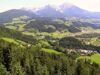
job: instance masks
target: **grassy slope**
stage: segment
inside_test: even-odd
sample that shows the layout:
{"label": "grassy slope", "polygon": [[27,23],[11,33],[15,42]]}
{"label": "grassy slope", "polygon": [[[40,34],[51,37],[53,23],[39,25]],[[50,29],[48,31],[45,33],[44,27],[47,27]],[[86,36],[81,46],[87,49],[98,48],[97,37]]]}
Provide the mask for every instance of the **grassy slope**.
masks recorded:
{"label": "grassy slope", "polygon": [[25,24],[20,25],[18,27],[18,31],[23,31],[24,29]]}
{"label": "grassy slope", "polygon": [[59,55],[60,54],[64,54],[55,50],[51,49],[42,48],[42,51],[49,53],[58,54]]}
{"label": "grassy slope", "polygon": [[91,56],[81,56],[78,58],[77,59],[77,60],[82,59],[87,59],[91,60],[91,61],[96,63],[99,64],[100,64],[100,54],[95,54]]}
{"label": "grassy slope", "polygon": [[100,39],[98,39],[94,41],[93,44],[96,45],[100,45]]}
{"label": "grassy slope", "polygon": [[35,36],[35,34],[31,32],[23,32],[23,34],[28,35]]}
{"label": "grassy slope", "polygon": [[[7,27],[7,25],[4,27],[11,29],[21,31],[25,30],[24,29],[25,24],[21,24],[17,25],[13,26],[15,25],[8,25]],[[17,29],[17,27],[18,27],[18,28]]]}
{"label": "grassy slope", "polygon": [[95,54],[91,56],[91,60],[96,63],[100,64],[100,54]]}
{"label": "grassy slope", "polygon": [[16,26],[4,26],[7,28],[11,29],[16,30]]}
{"label": "grassy slope", "polygon": [[50,36],[54,38],[62,38],[70,34],[68,33],[70,32],[53,32],[53,33],[41,32],[36,33],[32,32],[23,32],[23,34],[28,35],[32,35],[33,36],[37,35],[46,36]]}
{"label": "grassy slope", "polygon": [[20,40],[15,40],[15,39],[2,37],[3,38],[0,38],[1,39],[11,43],[13,43],[17,45],[26,44],[26,43]]}

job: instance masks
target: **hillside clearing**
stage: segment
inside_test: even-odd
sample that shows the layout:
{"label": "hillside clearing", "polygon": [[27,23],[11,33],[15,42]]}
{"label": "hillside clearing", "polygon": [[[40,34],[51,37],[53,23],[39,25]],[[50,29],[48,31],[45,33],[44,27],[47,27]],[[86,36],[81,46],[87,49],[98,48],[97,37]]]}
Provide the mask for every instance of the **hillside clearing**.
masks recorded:
{"label": "hillside clearing", "polygon": [[42,51],[53,54],[59,54],[57,55],[62,54],[64,54],[55,50],[51,49],[42,48]]}
{"label": "hillside clearing", "polygon": [[100,64],[100,54],[93,54],[95,55],[87,56],[81,56],[77,58],[77,60],[81,59],[85,59],[92,60],[90,61],[98,64]]}

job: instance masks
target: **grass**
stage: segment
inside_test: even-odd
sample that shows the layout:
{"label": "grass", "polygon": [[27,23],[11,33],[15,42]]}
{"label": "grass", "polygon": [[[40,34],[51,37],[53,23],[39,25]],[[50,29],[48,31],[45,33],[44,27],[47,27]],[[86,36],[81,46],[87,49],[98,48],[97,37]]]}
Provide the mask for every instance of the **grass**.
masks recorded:
{"label": "grass", "polygon": [[[21,31],[25,30],[24,29],[25,24],[14,25],[12,24],[10,25],[5,25],[5,27],[11,29]],[[17,28],[18,26],[18,30]]]}
{"label": "grass", "polygon": [[100,39],[98,39],[94,41],[93,44],[96,45],[100,45]]}
{"label": "grass", "polygon": [[36,35],[32,32],[23,32],[23,34],[28,35],[34,36]]}
{"label": "grass", "polygon": [[37,35],[49,36],[55,38],[62,38],[68,35],[70,33],[66,32],[59,32],[58,31],[50,33],[44,32],[37,33]]}
{"label": "grass", "polygon": [[46,32],[39,32],[35,35],[41,35],[46,36],[50,36],[50,33]]}
{"label": "grass", "polygon": [[18,31],[23,31],[24,29],[25,24],[21,24],[23,25],[18,25],[19,29],[18,27]]}
{"label": "grass", "polygon": [[91,60],[96,63],[100,64],[100,54],[95,54],[91,56]]}
{"label": "grass", "polygon": [[16,26],[7,26],[5,27],[11,29],[16,30]]}
{"label": "grass", "polygon": [[91,27],[81,27],[79,28],[83,31],[93,31],[93,28]]}
{"label": "grass", "polygon": [[23,31],[24,30],[24,26],[27,24],[23,21],[22,20],[22,19],[26,19],[28,17],[25,16],[21,16],[23,17],[15,18],[11,21],[13,22],[5,23],[5,27],[11,29],[18,30],[19,31]]}
{"label": "grass", "polygon": [[34,36],[35,35],[48,36],[55,38],[62,38],[68,35],[68,32],[55,32],[51,33],[45,32],[40,32],[36,33],[30,32],[23,32],[23,34],[30,35]]}
{"label": "grass", "polygon": [[1,39],[6,41],[10,43],[13,43],[17,45],[26,44],[26,43],[20,40],[12,39],[13,38],[8,38],[2,37]]}
{"label": "grass", "polygon": [[90,57],[88,56],[79,56],[81,57],[77,58],[77,60],[80,59],[90,59]]}
{"label": "grass", "polygon": [[54,38],[62,38],[66,36],[67,35],[69,34],[66,32],[54,32],[50,34],[52,35],[51,36]]}
{"label": "grass", "polygon": [[56,55],[62,54],[64,53],[60,52],[59,52],[55,50],[51,49],[42,48],[42,51],[53,54],[58,54]]}
{"label": "grass", "polygon": [[51,47],[51,45],[46,41],[41,41],[43,40],[39,41],[39,43],[40,43],[44,46]]}
{"label": "grass", "polygon": [[95,55],[87,56],[81,56],[77,58],[77,60],[82,59],[87,59],[92,60],[90,61],[98,64],[100,64],[100,54],[93,54]]}
{"label": "grass", "polygon": [[13,43],[18,45],[19,43],[14,40],[15,39],[7,38],[3,38],[5,37],[1,38],[2,39],[8,42]]}

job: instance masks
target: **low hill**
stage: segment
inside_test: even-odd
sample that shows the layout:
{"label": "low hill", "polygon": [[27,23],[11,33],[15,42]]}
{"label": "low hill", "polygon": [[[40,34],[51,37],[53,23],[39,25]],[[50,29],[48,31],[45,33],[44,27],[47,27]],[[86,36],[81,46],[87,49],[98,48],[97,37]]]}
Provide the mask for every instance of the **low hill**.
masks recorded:
{"label": "low hill", "polygon": [[14,38],[20,40],[27,42],[27,43],[30,42],[30,43],[35,42],[36,39],[34,37],[30,36],[23,35],[22,33],[17,31],[6,28],[2,27],[0,27],[0,37],[1,37]]}

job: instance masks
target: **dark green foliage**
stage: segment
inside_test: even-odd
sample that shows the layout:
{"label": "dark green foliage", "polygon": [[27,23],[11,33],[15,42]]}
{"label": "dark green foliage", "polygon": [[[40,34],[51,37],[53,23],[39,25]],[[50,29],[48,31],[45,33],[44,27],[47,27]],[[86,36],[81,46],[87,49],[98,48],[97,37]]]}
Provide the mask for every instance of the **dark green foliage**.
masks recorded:
{"label": "dark green foliage", "polygon": [[6,67],[2,64],[0,62],[0,75],[11,75],[6,69]]}
{"label": "dark green foliage", "polygon": [[1,62],[0,69],[0,74],[5,75],[11,75],[9,74],[14,75],[99,75],[100,73],[100,66],[94,63],[91,64],[91,62],[87,60],[80,60],[76,62],[77,61],[68,55],[59,55],[46,53],[42,51],[41,52],[42,46],[39,44],[34,45],[30,48],[22,48],[16,45],[9,43],[8,43],[4,41],[0,41],[0,45],[2,45],[2,43],[5,43],[4,46],[0,47],[0,64]]}
{"label": "dark green foliage", "polygon": [[34,37],[30,36],[23,35],[23,34],[17,31],[8,29],[3,27],[0,27],[0,37],[8,37],[18,39],[24,41],[28,43],[34,43],[36,40]]}
{"label": "dark green foliage", "polygon": [[10,71],[11,62],[11,58],[10,51],[12,49],[8,48],[4,48],[3,51],[3,62],[8,71]]}
{"label": "dark green foliage", "polygon": [[63,24],[60,24],[51,20],[46,19],[48,20],[42,19],[38,19],[35,21],[31,21],[28,25],[27,24],[25,28],[30,29],[30,28],[34,28],[36,30],[44,32],[53,32],[57,30],[59,31],[67,28],[68,27]]}
{"label": "dark green foliage", "polygon": [[65,37],[59,40],[59,46],[70,49],[81,49],[90,50],[94,50],[98,52],[100,52],[100,47],[98,46],[94,46],[90,44],[91,45],[86,45],[84,42],[77,39],[73,37]]}
{"label": "dark green foliage", "polygon": [[67,48],[65,47],[72,48],[78,48],[80,44],[81,47],[82,43],[82,42],[77,39],[73,37],[64,37],[66,38],[62,38],[59,42],[59,46],[60,44],[61,46]]}
{"label": "dark green foliage", "polygon": [[[84,45],[84,42],[81,41],[73,37],[67,37],[59,39],[52,39],[56,41],[54,42],[51,41],[53,40],[41,39],[43,40],[39,39],[37,40],[35,39],[31,36],[26,36],[22,34],[19,32],[11,30],[1,27],[0,29],[0,33],[3,35],[0,35],[0,37],[7,37],[21,40],[28,43],[28,44],[23,47],[24,46],[17,45],[13,43],[10,43],[6,41],[1,39],[0,42],[0,75],[99,75],[100,73],[100,65],[99,65],[95,63],[91,63],[91,61],[89,60],[80,60],[76,61],[76,58],[79,56],[78,53],[71,53],[69,55],[66,49],[72,49],[83,48],[88,50],[89,49],[94,49],[98,50],[98,47],[90,45]],[[62,53],[60,54],[46,52],[42,50],[43,48],[51,50],[57,50],[55,51]],[[27,45],[29,44],[30,46]]]}
{"label": "dark green foliage", "polygon": [[[37,19],[34,21],[30,21],[25,27],[26,30],[30,30],[32,28],[39,31],[44,32],[52,32],[59,31],[68,30],[68,31],[73,33],[80,32],[82,31],[78,28],[82,26],[80,25],[82,24],[78,23],[79,27],[77,26],[78,27],[74,26],[74,24],[75,23],[68,21],[67,22],[71,25],[68,25],[70,26],[63,24],[65,23],[61,23],[54,21],[53,21],[47,18],[48,19],[43,18],[41,19]],[[71,22],[73,25],[70,24]],[[63,21],[62,19],[61,21]],[[77,23],[77,22],[76,21],[76,23]]]}
{"label": "dark green foliage", "polygon": [[73,33],[80,32],[82,31],[77,27],[76,28],[73,24],[73,26],[69,26],[68,29],[68,31]]}

